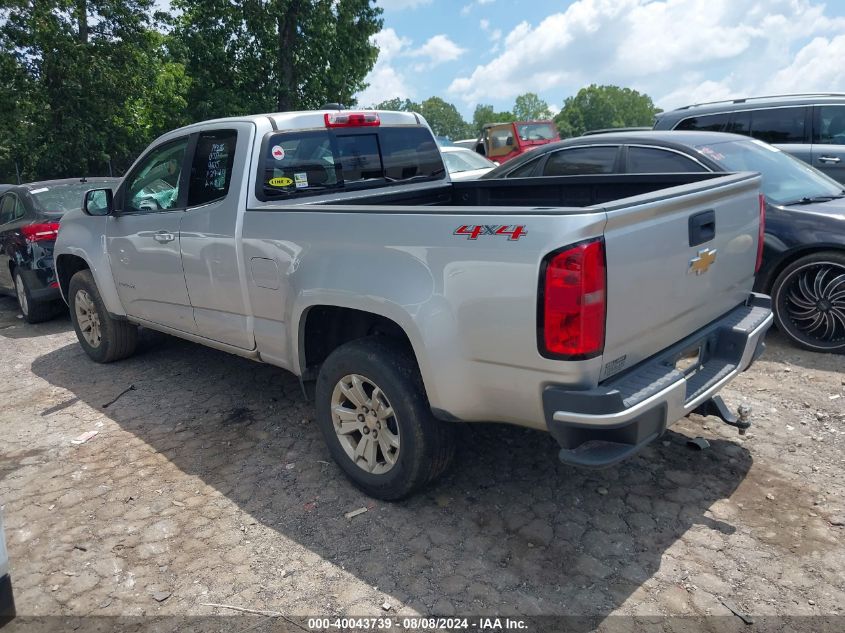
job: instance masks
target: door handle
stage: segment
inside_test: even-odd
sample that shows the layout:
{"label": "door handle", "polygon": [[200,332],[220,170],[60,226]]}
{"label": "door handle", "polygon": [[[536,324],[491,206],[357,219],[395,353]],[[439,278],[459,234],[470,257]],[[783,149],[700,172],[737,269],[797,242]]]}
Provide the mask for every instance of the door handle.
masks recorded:
{"label": "door handle", "polygon": [[817,159],[821,162],[828,163],[838,163],[842,161],[839,157],[829,156],[821,156]]}
{"label": "door handle", "polygon": [[157,231],[153,236],[156,241],[160,243],[165,243],[173,241],[175,239],[175,235],[171,233],[164,231]]}

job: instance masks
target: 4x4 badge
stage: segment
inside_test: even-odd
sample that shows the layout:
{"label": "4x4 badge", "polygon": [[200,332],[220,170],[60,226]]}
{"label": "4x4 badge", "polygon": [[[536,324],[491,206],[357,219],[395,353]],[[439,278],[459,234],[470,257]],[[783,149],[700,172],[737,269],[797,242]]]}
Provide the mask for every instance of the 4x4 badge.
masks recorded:
{"label": "4x4 badge", "polygon": [[690,260],[687,274],[691,274],[694,273],[697,277],[708,271],[709,267],[715,262],[717,254],[717,249],[708,249],[699,250],[697,256]]}

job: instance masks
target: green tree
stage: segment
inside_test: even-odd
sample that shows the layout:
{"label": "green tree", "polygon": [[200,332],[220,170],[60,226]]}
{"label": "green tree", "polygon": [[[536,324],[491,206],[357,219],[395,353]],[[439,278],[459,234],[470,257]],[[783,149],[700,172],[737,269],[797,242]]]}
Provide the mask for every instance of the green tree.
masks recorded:
{"label": "green tree", "polygon": [[408,99],[403,99],[396,97],[391,99],[383,101],[374,105],[372,109],[377,110],[401,111],[414,112],[419,112],[421,107],[419,103],[414,102]]}
{"label": "green tree", "polygon": [[472,128],[465,121],[455,106],[439,97],[430,97],[420,104],[418,112],[426,119],[435,135],[448,137],[453,140],[462,139],[472,134]]}
{"label": "green tree", "polygon": [[174,34],[180,44],[178,54],[184,62],[191,82],[187,98],[192,118],[200,120],[212,117],[248,113],[316,108],[326,102],[354,103],[354,94],[367,86],[363,80],[376,61],[378,51],[370,39],[382,26],[381,11],[372,0],[174,0],[173,5],[180,13]]}
{"label": "green tree", "polygon": [[[8,94],[2,98],[4,111],[11,110],[13,124],[8,141],[4,142],[5,171],[10,163],[18,164],[24,180],[102,174],[123,169],[148,141],[150,135],[160,132],[151,121],[149,104],[172,98],[170,94],[150,94],[166,55],[163,36],[153,30],[152,0],[40,0],[7,2],[0,11],[0,56],[4,79],[11,76]],[[139,131],[138,121],[147,121],[148,127]]]}
{"label": "green tree", "polygon": [[526,93],[516,97],[513,112],[516,120],[525,121],[550,119],[552,116],[547,102],[543,100],[535,93]]}
{"label": "green tree", "polygon": [[502,123],[515,121],[517,119],[512,112],[496,112],[492,105],[480,104],[476,106],[473,116],[472,128],[475,135],[479,134],[485,124],[494,123]]}
{"label": "green tree", "polygon": [[562,110],[554,119],[562,136],[576,136],[590,130],[606,128],[638,126],[652,126],[654,115],[661,111],[655,107],[651,97],[631,89],[610,85],[598,86],[594,84],[580,90],[577,94],[566,99]]}

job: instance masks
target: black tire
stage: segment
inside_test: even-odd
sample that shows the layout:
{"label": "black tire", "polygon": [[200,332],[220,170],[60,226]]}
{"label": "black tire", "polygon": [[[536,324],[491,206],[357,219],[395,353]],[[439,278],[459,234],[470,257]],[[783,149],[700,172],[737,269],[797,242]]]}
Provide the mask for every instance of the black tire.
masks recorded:
{"label": "black tire", "polygon": [[[336,349],[324,362],[318,375],[316,387],[316,405],[317,421],[333,458],[352,482],[370,496],[384,500],[397,500],[407,496],[425,486],[445,471],[454,456],[454,428],[449,424],[436,419],[431,412],[419,371],[412,353],[401,345],[383,336],[374,336],[350,342]],[[332,396],[341,379],[352,374],[364,376],[380,388],[395,414],[391,423],[397,425],[400,445],[392,468],[382,474],[374,474],[359,466],[345,451],[335,430],[332,412]]]}
{"label": "black tire", "polygon": [[[43,322],[54,317],[57,312],[55,303],[51,301],[48,302],[35,300],[32,297],[30,289],[19,270],[14,270],[14,279],[16,295],[21,313],[25,321],[32,324]],[[19,295],[19,288],[21,288],[24,295],[23,301]]]}
{"label": "black tire", "polygon": [[845,253],[834,251],[823,251],[802,257],[788,265],[775,279],[771,292],[776,326],[795,344],[805,349],[818,352],[845,353]]}
{"label": "black tire", "polygon": [[[137,327],[127,321],[112,318],[107,312],[90,270],[82,270],[72,276],[68,289],[68,296],[71,318],[80,344],[88,356],[97,363],[108,363],[128,357],[134,353],[137,342]],[[81,292],[85,292],[92,301],[99,323],[101,337],[98,345],[92,345],[86,338],[82,331],[76,310],[77,302],[82,297]]]}

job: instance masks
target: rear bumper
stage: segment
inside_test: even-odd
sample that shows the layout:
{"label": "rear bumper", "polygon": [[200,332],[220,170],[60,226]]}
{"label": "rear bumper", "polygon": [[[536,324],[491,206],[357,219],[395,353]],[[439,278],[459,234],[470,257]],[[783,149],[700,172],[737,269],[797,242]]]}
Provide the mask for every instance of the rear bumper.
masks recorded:
{"label": "rear bumper", "polygon": [[[624,373],[591,390],[572,390],[564,387],[550,386],[543,391],[543,405],[548,429],[562,447],[559,458],[566,463],[588,467],[606,467],[630,457],[662,434],[668,426],[690,413],[753,363],[765,349],[764,338],[773,321],[770,298],[753,292],[746,302],[695,333]],[[676,362],[691,350],[700,349],[700,362],[695,370],[685,373],[675,368]]]}
{"label": "rear bumper", "polygon": [[47,302],[61,299],[61,294],[52,265],[52,259],[50,259],[50,266],[34,268],[22,266],[19,270],[25,281],[33,300],[41,302]]}

